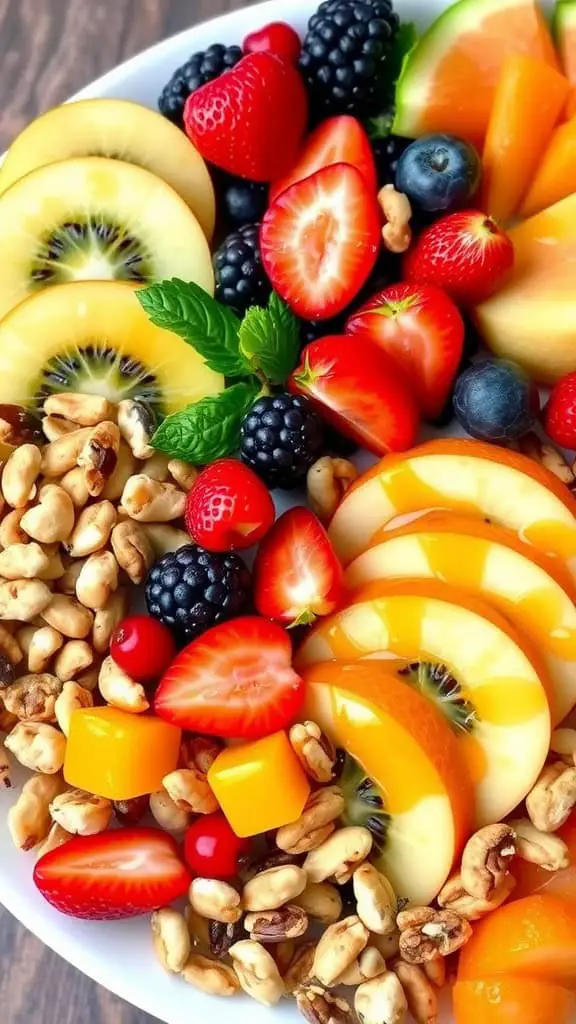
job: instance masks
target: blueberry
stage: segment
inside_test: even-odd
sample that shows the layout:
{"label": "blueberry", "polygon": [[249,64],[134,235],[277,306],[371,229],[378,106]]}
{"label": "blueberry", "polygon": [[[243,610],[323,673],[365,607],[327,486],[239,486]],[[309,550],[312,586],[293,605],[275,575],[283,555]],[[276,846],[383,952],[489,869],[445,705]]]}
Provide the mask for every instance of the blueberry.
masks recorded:
{"label": "blueberry", "polygon": [[425,136],[411,144],[399,159],[396,176],[396,188],[407,195],[416,207],[427,212],[451,212],[466,205],[479,188],[481,174],[481,161],[476,149],[468,143],[453,136],[437,134]]}
{"label": "blueberry", "polygon": [[453,400],[455,414],[463,428],[472,436],[478,439],[495,442],[517,439],[533,427],[539,412],[539,396],[538,389],[523,369],[515,363],[505,360],[486,360],[469,366],[456,381]]}

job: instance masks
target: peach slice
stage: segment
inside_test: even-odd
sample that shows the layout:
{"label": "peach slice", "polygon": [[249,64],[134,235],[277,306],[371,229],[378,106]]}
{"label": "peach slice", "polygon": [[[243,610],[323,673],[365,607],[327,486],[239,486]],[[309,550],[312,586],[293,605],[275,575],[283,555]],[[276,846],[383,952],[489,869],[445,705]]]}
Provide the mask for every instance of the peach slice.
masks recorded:
{"label": "peach slice", "polygon": [[576,578],[576,501],[566,487],[551,473],[524,456],[498,447],[472,440],[447,439],[429,442],[400,455],[387,456],[355,482],[336,511],[329,529],[330,536],[340,558],[346,565],[370,546],[379,530],[397,516],[436,509],[451,510],[480,518],[486,518],[509,528],[539,550],[567,561],[572,573]]}
{"label": "peach slice", "polygon": [[380,531],[377,543],[352,562],[346,572],[345,583],[352,589],[374,580],[396,578],[435,578],[482,597],[506,616],[513,625],[537,645],[546,661],[554,692],[551,710],[553,725],[562,720],[576,703],[576,586],[558,559],[552,559],[523,543],[510,531],[490,523],[448,513],[438,512],[425,515],[397,529]]}
{"label": "peach slice", "polygon": [[[472,828],[473,791],[462,761],[459,745],[447,722],[432,702],[388,672],[384,662],[365,661],[348,664],[329,662],[316,665],[304,672],[307,689],[306,714],[320,725],[338,748],[346,750],[381,793],[386,826],[382,831],[374,830],[373,860],[388,877],[398,896],[417,904],[426,904],[436,897]],[[367,824],[357,802],[348,795],[344,818],[347,824]]]}
{"label": "peach slice", "polygon": [[459,981],[453,991],[453,1005],[456,1024],[568,1024],[576,1003],[575,994],[568,989],[542,981],[511,975],[500,975],[469,981]]}
{"label": "peach slice", "polygon": [[368,585],[355,595],[353,604],[317,625],[301,645],[296,662],[299,669],[333,659],[344,662],[387,657],[403,660],[402,677],[417,686],[440,705],[454,729],[475,788],[477,826],[500,821],[522,801],[535,782],[547,756],[550,738],[550,714],[547,696],[550,685],[544,663],[508,621],[486,603],[438,581],[408,580]]}

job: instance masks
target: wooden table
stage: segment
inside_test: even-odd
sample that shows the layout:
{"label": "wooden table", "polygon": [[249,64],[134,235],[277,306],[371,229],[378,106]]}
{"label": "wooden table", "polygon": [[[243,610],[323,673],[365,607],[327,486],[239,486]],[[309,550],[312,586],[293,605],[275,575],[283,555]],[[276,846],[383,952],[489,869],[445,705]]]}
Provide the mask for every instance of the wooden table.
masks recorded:
{"label": "wooden table", "polygon": [[[123,60],[160,40],[197,22],[246,4],[248,0],[0,0],[0,152],[4,150],[16,133],[38,113],[58,103]],[[0,1019],[3,1024],[150,1024],[155,1019],[134,1009],[102,989],[51,952],[0,907]]]}

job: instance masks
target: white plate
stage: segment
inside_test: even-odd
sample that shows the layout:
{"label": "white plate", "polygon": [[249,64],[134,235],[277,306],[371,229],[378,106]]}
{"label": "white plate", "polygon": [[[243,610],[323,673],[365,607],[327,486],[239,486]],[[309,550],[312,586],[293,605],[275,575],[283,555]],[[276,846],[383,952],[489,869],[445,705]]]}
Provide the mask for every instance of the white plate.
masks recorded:
{"label": "white plate", "polygon": [[[301,1019],[288,1001],[271,1011],[246,998],[225,1001],[206,996],[163,972],[152,955],[148,919],[142,918],[122,922],[102,923],[76,921],[55,911],[39,896],[32,883],[34,854],[24,855],[13,847],[6,825],[6,812],[15,798],[15,790],[0,792],[0,902],[33,933],[65,959],[96,981],[137,1007],[169,1024],[189,1024],[193,1020],[215,1020],[232,1024],[269,1024],[272,1018],[285,1023]],[[240,43],[248,32],[273,20],[284,19],[302,31],[308,18],[317,5],[316,0],[271,0],[265,3],[235,12],[194,27],[144,52],[92,83],[74,98],[109,96],[135,100],[155,108],[160,90],[175,68],[186,60],[190,54],[215,42]],[[445,0],[395,0],[396,8],[403,19],[415,21],[422,27],[449,5]],[[447,1014],[442,1020],[448,1024]]]}

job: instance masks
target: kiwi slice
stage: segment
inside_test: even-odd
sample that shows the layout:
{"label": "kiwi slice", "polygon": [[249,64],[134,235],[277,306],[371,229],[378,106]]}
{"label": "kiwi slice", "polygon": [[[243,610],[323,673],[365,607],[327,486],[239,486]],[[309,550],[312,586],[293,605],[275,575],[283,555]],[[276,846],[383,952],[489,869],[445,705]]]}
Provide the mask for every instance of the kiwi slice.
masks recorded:
{"label": "kiwi slice", "polygon": [[211,240],[215,221],[215,202],[214,191],[207,167],[199,152],[178,128],[158,113],[137,103],[120,99],[101,98],[77,101],[52,109],[29,124],[13,142],[0,170],[0,194],[29,173],[44,165],[77,157],[98,156],[117,159],[147,169],[162,179],[178,193],[196,216],[207,238]]}
{"label": "kiwi slice", "polygon": [[0,322],[0,376],[3,403],[38,408],[50,393],[69,391],[103,395],[113,402],[129,398],[145,403],[153,417],[158,418],[223,389],[224,377],[209,369],[195,350],[176,335],[152,325],[135,297],[136,286],[107,280],[64,284],[43,290],[19,305]]}
{"label": "kiwi slice", "polygon": [[452,727],[455,732],[472,733],[477,719],[477,713],[472,703],[463,696],[460,684],[444,664],[436,664],[429,662],[413,662],[398,671],[403,680],[421,691],[423,695],[430,699],[437,705]]}
{"label": "kiwi slice", "polygon": [[196,217],[172,188],[149,171],[122,161],[96,157],[69,159],[38,168],[14,184],[0,198],[0,249],[6,256],[0,277],[0,318],[31,294],[52,285],[81,280],[122,280],[143,283],[174,277],[195,282],[212,294],[214,279],[209,245]]}

